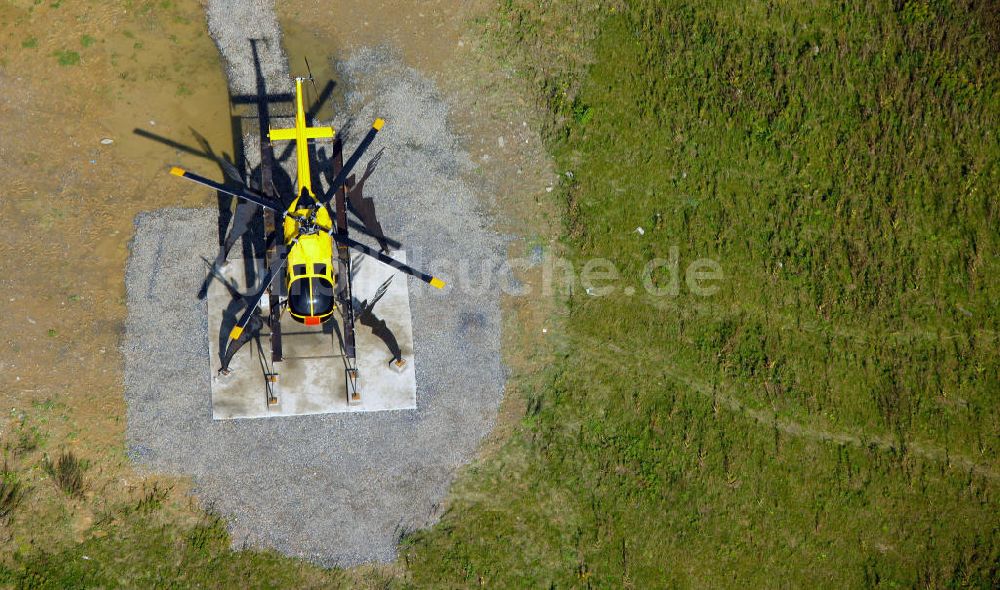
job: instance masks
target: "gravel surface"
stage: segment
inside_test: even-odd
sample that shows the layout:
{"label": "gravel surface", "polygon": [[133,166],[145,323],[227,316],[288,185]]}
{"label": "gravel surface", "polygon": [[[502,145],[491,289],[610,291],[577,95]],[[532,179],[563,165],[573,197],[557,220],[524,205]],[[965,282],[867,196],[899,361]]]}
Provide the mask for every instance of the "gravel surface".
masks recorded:
{"label": "gravel surface", "polygon": [[225,65],[230,92],[234,95],[256,95],[255,67],[250,40],[257,40],[259,62],[270,93],[291,92],[295,89],[289,78],[288,60],[282,51],[280,43],[281,33],[275,13],[273,0],[208,0],[206,7],[206,13],[209,32],[219,48]]}
{"label": "gravel surface", "polygon": [[[414,331],[418,410],[215,422],[211,420],[208,340],[219,328],[207,325],[205,303],[195,298],[206,268],[200,257],[213,258],[217,245],[217,213],[213,210],[165,209],[138,215],[126,275],[128,322],[123,344],[130,456],[146,469],[193,476],[196,496],[228,519],[234,545],[268,547],[330,566],[394,560],[400,535],[433,523],[457,469],[473,457],[481,440],[492,428],[503,391],[504,371],[500,361],[499,284],[479,279],[482,270],[502,267],[505,243],[492,231],[468,180],[473,165],[448,128],[448,109],[431,82],[406,67],[387,49],[368,49],[338,65],[350,89],[342,118],[334,123],[351,151],[376,115],[388,121],[370,152],[385,146],[384,156],[365,193],[374,198],[384,230],[404,243],[410,260],[436,271],[452,284],[441,293],[409,278]],[[251,92],[253,71],[237,51],[250,52],[246,38],[278,35],[270,3],[208,2],[209,27],[224,55],[233,92]],[[268,52],[268,75],[279,76],[288,70],[279,51]],[[475,282],[462,279],[464,263]]]}

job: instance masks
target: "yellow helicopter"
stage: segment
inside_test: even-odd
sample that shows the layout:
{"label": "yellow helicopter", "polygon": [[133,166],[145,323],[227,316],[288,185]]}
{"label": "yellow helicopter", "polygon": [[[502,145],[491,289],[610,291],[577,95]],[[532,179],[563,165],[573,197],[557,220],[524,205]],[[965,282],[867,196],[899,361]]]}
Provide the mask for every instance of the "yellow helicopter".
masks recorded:
{"label": "yellow helicopter", "polygon": [[[286,278],[287,307],[291,317],[296,321],[307,325],[318,325],[331,319],[337,307],[337,284],[334,268],[343,259],[336,256],[334,244],[357,250],[439,289],[446,285],[443,281],[398,261],[347,236],[346,227],[338,230],[327,206],[332,196],[345,185],[352,170],[384,125],[383,119],[376,119],[358,147],[331,182],[328,191],[319,197],[312,191],[309,140],[334,138],[334,131],[331,127],[307,125],[303,96],[303,82],[312,79],[297,77],[295,81],[296,118],[294,128],[269,129],[268,141],[294,141],[297,158],[297,192],[287,209],[276,199],[245,186],[237,187],[227,186],[178,167],[171,168],[170,173],[255,204],[275,212],[281,219],[284,248],[270,268],[258,291],[247,297],[247,307],[231,331],[221,372],[228,372],[228,363],[233,353],[250,335],[243,333],[256,313],[263,297],[282,268],[287,267]],[[353,331],[353,312],[345,314],[345,323],[350,322],[349,330]],[[260,330],[259,322],[252,329]],[[353,343],[349,354],[353,357]],[[350,272],[341,275],[349,278]]]}

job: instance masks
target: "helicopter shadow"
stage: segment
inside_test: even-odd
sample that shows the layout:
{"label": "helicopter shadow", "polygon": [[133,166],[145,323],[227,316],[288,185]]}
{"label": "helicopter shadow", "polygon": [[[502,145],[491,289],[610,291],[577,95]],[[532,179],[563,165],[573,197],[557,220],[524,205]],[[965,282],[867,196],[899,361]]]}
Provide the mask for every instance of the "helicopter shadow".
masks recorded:
{"label": "helicopter shadow", "polygon": [[[244,236],[242,251],[249,285],[253,286],[257,279],[258,265],[253,262],[267,247],[262,216],[255,209],[256,205],[246,206],[238,199],[222,192],[216,192],[218,247],[215,266],[222,267],[236,242]],[[235,140],[240,135],[241,117],[231,116],[234,133],[235,158],[224,152],[217,154],[207,139],[194,129],[189,130],[201,149],[194,147],[140,128],[133,129],[134,134],[168,146],[180,152],[211,160],[216,163],[223,176],[222,185],[231,188],[252,187],[252,183],[244,180],[259,175],[260,165],[242,173],[233,161],[244,161],[241,142]],[[198,299],[204,299],[214,275],[207,273],[197,293]],[[276,185],[290,185],[292,180],[282,171],[275,180]]]}
{"label": "helicopter shadow", "polygon": [[[402,249],[402,244],[397,241],[387,237],[384,233],[376,211],[374,199],[364,196],[363,190],[366,182],[376,169],[384,153],[383,147],[369,160],[364,173],[358,181],[353,173],[345,181],[346,197],[346,206],[348,211],[361,222],[360,226],[352,220],[348,221],[349,226],[374,239],[378,242],[380,249],[383,253],[389,253],[391,249]],[[332,184],[334,177],[333,157],[329,155],[324,147],[320,147],[316,152],[316,161],[318,162],[321,176],[328,186]],[[339,137],[333,147],[334,153],[342,147]]]}
{"label": "helicopter shadow", "polygon": [[222,313],[222,319],[218,336],[218,347],[219,361],[224,363],[229,341],[229,335],[246,306],[246,302],[236,283],[222,274],[208,259],[201,257],[208,268],[208,272],[226,288],[231,299]]}
{"label": "helicopter shadow", "polygon": [[[374,309],[379,299],[377,294],[372,294],[376,299],[374,304],[369,304],[368,298],[360,302],[356,295],[352,295],[352,305],[356,315],[355,320],[362,325],[368,327],[372,333],[384,343],[392,358],[390,362],[402,360],[402,352],[395,334],[383,319],[376,314]],[[369,260],[359,256],[358,259],[352,262],[351,268],[352,280],[358,269]]]}

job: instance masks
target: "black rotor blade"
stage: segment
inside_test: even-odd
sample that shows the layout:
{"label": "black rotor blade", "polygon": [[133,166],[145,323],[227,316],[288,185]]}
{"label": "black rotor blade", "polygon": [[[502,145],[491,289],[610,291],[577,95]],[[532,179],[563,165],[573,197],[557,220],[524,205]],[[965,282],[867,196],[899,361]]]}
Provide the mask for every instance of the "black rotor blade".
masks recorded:
{"label": "black rotor blade", "polygon": [[238,197],[272,210],[282,213],[282,207],[279,203],[263,195],[261,195],[246,188],[226,187],[226,186],[178,167],[173,167],[169,172],[173,175],[181,177],[203,185],[223,193]]}
{"label": "black rotor blade", "polygon": [[363,154],[371,144],[377,134],[384,125],[384,120],[377,118],[358,147],[346,162],[338,174],[332,182],[326,194],[321,196],[319,200],[322,205],[328,203],[340,187],[345,183],[353,168]]}
{"label": "black rotor blade", "polygon": [[298,241],[294,238],[287,246],[279,257],[276,264],[271,267],[260,288],[257,292],[246,298],[247,306],[239,320],[230,332],[229,340],[230,344],[234,341],[238,340],[247,324],[250,320],[271,283],[284,266],[287,261],[289,253]]}
{"label": "black rotor blade", "polygon": [[431,275],[422,272],[416,269],[398,261],[376,250],[345,236],[341,236],[331,232],[333,239],[338,242],[375,258],[384,263],[400,271],[420,279],[434,287],[440,289],[445,286],[444,281]]}

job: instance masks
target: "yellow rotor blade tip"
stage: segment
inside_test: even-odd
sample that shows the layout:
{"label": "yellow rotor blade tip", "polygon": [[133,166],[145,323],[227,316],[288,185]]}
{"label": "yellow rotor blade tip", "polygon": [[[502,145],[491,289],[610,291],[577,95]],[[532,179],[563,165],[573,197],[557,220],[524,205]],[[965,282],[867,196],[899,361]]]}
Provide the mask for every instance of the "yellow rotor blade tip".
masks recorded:
{"label": "yellow rotor blade tip", "polygon": [[182,176],[185,174],[185,170],[182,168],[175,166],[170,169],[170,174],[177,176]]}
{"label": "yellow rotor blade tip", "polygon": [[445,282],[433,276],[430,282],[430,285],[436,288],[441,289],[445,286]]}
{"label": "yellow rotor blade tip", "polygon": [[243,328],[239,326],[235,326],[232,330],[230,334],[230,340],[237,340],[243,332]]}
{"label": "yellow rotor blade tip", "polygon": [[377,131],[381,130],[386,122],[382,118],[377,118],[373,124],[372,127]]}

